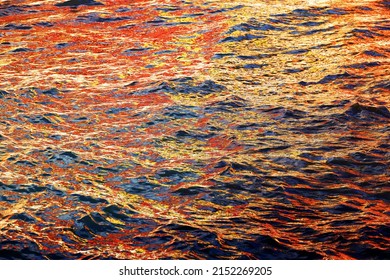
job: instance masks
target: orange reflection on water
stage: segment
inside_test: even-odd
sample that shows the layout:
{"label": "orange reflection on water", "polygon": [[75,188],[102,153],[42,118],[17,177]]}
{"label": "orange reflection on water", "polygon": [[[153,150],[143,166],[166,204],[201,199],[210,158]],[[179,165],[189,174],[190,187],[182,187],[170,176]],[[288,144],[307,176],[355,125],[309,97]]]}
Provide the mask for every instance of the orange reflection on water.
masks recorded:
{"label": "orange reflection on water", "polygon": [[104,5],[71,8],[54,6],[62,1],[22,1],[14,5],[2,4],[0,20],[1,37],[0,76],[0,258],[95,259],[109,258],[128,259],[246,259],[354,259],[387,258],[389,240],[388,167],[389,111],[388,8],[385,2],[369,1],[346,3],[339,1],[228,1],[168,1],[101,1]]}

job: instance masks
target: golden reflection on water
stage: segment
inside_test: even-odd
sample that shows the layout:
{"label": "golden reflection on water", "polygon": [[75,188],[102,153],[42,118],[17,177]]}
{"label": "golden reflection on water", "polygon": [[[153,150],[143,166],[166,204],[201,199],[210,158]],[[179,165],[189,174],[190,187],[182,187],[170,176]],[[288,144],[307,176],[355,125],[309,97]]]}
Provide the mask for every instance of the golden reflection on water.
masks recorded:
{"label": "golden reflection on water", "polygon": [[118,258],[125,259],[190,258],[252,258],[322,258],[327,259],[380,258],[388,257],[389,206],[388,202],[389,124],[389,9],[383,1],[226,1],[168,1],[99,1],[106,5],[71,8],[53,6],[61,1],[21,1],[14,5],[1,4],[0,99],[0,242],[1,258]]}

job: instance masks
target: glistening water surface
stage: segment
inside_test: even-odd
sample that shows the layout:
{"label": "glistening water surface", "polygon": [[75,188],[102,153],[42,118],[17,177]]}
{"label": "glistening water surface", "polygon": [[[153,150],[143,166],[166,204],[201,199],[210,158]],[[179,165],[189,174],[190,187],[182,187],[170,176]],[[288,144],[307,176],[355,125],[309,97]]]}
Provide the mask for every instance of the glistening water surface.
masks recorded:
{"label": "glistening water surface", "polygon": [[390,149],[390,1],[333,1],[263,1],[95,0],[0,1],[0,258],[5,259],[390,259],[390,175],[389,171]]}

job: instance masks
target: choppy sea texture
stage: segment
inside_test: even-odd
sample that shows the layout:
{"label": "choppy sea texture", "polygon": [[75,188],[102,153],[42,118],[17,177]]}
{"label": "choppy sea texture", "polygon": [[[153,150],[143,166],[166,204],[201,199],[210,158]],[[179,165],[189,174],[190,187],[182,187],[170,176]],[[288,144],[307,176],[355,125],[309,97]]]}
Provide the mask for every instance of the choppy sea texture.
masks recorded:
{"label": "choppy sea texture", "polygon": [[0,1],[0,258],[5,259],[390,259],[390,190],[389,186],[390,118],[390,1],[255,1],[97,0],[45,1]]}

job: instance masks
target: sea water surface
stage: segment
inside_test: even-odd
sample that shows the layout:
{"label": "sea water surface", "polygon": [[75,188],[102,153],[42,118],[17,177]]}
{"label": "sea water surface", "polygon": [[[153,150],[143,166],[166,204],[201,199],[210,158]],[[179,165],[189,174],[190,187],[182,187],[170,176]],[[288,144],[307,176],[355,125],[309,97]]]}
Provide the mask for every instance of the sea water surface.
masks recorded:
{"label": "sea water surface", "polygon": [[0,259],[390,259],[390,175],[389,171],[390,149],[390,2],[369,0],[344,1],[208,0],[95,0],[0,1]]}

